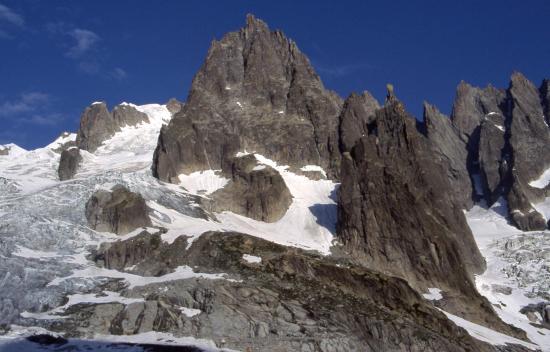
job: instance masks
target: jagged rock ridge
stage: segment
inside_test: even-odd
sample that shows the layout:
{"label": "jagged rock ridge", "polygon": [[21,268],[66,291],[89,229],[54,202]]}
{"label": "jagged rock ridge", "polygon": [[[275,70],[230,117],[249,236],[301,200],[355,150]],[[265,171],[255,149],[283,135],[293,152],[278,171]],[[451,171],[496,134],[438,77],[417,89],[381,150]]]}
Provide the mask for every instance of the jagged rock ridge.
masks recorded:
{"label": "jagged rock ridge", "polygon": [[104,102],[96,102],[86,108],[82,114],[80,121],[80,126],[77,135],[76,144],[80,149],[93,152],[106,140],[112,136],[124,126],[134,126],[142,122],[148,122],[148,116],[144,113],[137,110],[134,106],[124,103],[118,105],[113,109],[112,113],[108,111],[107,106]]}
{"label": "jagged rock ridge", "polygon": [[295,166],[320,165],[332,175],[337,175],[339,171],[339,158],[337,124],[342,101],[336,94],[326,90],[308,60],[300,51],[294,42],[288,39],[279,31],[271,32],[265,23],[249,14],[245,28],[225,35],[220,41],[213,41],[204,64],[194,78],[186,104],[174,117],[168,126],[161,130],[153,164],[153,174],[162,180],[170,181],[180,174],[206,169],[220,169],[240,151],[245,150],[266,155],[280,163]]}
{"label": "jagged rock ridge", "polygon": [[457,130],[468,137],[468,169],[472,176],[479,174],[484,198],[489,206],[503,196],[508,202],[509,216],[515,225],[523,230],[540,230],[546,228],[544,217],[533,208],[531,204],[541,200],[548,191],[537,189],[529,186],[529,182],[537,178],[550,167],[550,154],[547,149],[550,144],[550,130],[545,120],[545,111],[548,105],[547,79],[539,90],[521,74],[516,72],[512,75],[509,88],[505,91],[489,86],[485,89],[475,88],[463,82],[459,85],[453,108],[452,121]]}

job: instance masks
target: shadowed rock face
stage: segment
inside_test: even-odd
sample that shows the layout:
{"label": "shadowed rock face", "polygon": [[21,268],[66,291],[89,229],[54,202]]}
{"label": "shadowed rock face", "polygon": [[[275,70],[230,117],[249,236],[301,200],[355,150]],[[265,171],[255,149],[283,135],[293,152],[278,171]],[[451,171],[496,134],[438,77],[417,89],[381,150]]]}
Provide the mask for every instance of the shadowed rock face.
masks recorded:
{"label": "shadowed rock face", "polygon": [[488,205],[492,205],[499,197],[507,198],[510,220],[522,230],[543,230],[544,217],[530,205],[541,200],[545,191],[535,189],[529,186],[529,182],[539,177],[550,165],[550,154],[547,149],[550,144],[550,130],[547,125],[545,119],[549,99],[548,87],[549,83],[546,79],[539,90],[521,74],[516,72],[512,75],[509,88],[505,91],[496,89],[491,86],[483,89],[473,87],[463,82],[459,85],[453,109],[452,121],[454,126],[468,137],[468,168],[471,174],[480,173],[484,197]]}
{"label": "shadowed rock face", "polygon": [[95,103],[86,108],[81,117],[79,129],[77,135],[76,144],[79,148],[93,153],[103,142],[111,137],[124,126],[134,126],[142,122],[148,122],[148,116],[128,104],[122,104],[115,107],[112,113],[109,112],[105,103]]}
{"label": "shadowed rock face", "polygon": [[452,194],[454,199],[461,208],[468,209],[473,205],[473,187],[467,165],[468,156],[467,141],[466,136],[458,131],[452,124],[450,119],[438,111],[436,107],[424,102],[424,122],[422,127],[434,150],[437,163],[443,166],[446,172],[450,187],[448,192]]}
{"label": "shadowed rock face", "polygon": [[541,105],[539,92],[535,86],[520,73],[514,73],[512,76],[509,91],[509,95],[511,102],[511,106],[510,143],[513,151],[514,167],[517,170],[519,177],[526,181],[530,181],[539,177],[550,165],[550,130],[546,124],[544,119],[543,108]]}
{"label": "shadowed rock face", "polygon": [[234,158],[229,169],[224,170],[225,175],[231,180],[228,185],[212,194],[206,204],[214,212],[229,211],[257,220],[267,222],[275,222],[283,217],[292,202],[292,196],[283,179],[277,170],[265,165],[258,165],[255,156],[251,154],[241,157]]}
{"label": "shadowed rock face", "polygon": [[255,151],[281,163],[293,166],[320,165],[332,175],[338,173],[339,157],[337,124],[342,100],[333,93],[326,90],[307,59],[294,43],[278,31],[271,32],[265,23],[249,15],[246,26],[239,31],[227,34],[219,41],[213,41],[203,65],[194,78],[186,104],[161,131],[154,159],[153,174],[162,180],[169,181],[179,174],[205,169],[220,169],[241,150]]}
{"label": "shadowed rock face", "polygon": [[497,89],[490,85],[484,89],[473,87],[463,81],[458,86],[451,116],[454,126],[461,132],[470,137],[475,134],[476,130],[479,126],[484,116],[492,112],[501,112],[502,106],[507,94],[502,90]]}
{"label": "shadowed rock face", "polygon": [[91,228],[98,231],[111,232],[122,235],[141,227],[151,226],[151,221],[148,214],[148,209],[144,200],[140,194],[131,192],[124,187],[119,185],[111,191],[100,190],[95,192],[86,204],[86,217]]}
{"label": "shadowed rock face", "polygon": [[544,115],[546,120],[547,125],[550,126],[550,81],[549,79],[545,79],[542,84],[540,88],[541,101],[542,101]]}
{"label": "shadowed rock face", "polygon": [[116,132],[117,127],[109,112],[105,103],[95,103],[86,108],[81,117],[80,122],[80,127],[77,134],[76,144],[81,149],[91,152],[95,151],[102,143],[105,140],[111,136]]}
{"label": "shadowed rock face", "polygon": [[350,151],[357,141],[363,136],[368,135],[368,125],[374,119],[376,110],[380,108],[378,101],[368,92],[365,91],[361,96],[354,93],[349,96],[344,103],[339,119],[340,150],[343,152]]}
{"label": "shadowed rock face", "polygon": [[482,186],[485,198],[489,204],[493,204],[503,193],[505,189],[509,162],[509,156],[506,151],[505,126],[504,116],[499,113],[491,113],[486,116],[481,123],[479,139],[479,149],[478,153],[480,174],[483,182]]}
{"label": "shadowed rock face", "polygon": [[416,128],[416,121],[405,112],[402,103],[393,100],[376,113],[375,128],[371,134],[360,139],[350,153],[342,161],[342,182],[339,196],[338,235],[348,247],[365,261],[368,266],[405,278],[414,285],[422,287],[427,283],[440,284],[462,289],[464,281],[468,281],[467,268],[475,272],[483,269],[483,261],[459,207],[452,202],[447,194],[449,186],[443,167],[435,162],[429,142]]}
{"label": "shadowed rock face", "polygon": [[444,310],[460,314],[470,320],[512,334],[518,333],[498,319],[488,301],[476,292],[470,274],[483,271],[484,263],[461,209],[449,193],[449,182],[443,165],[438,163],[429,140],[417,130],[416,120],[407,114],[400,102],[393,98],[388,100],[384,108],[377,111],[370,134],[361,138],[350,152],[343,155],[338,207],[338,222],[337,235],[344,244],[343,250],[366,267],[406,279],[414,287],[423,292],[429,287],[438,287],[450,293]]}
{"label": "shadowed rock face", "polygon": [[63,150],[61,154],[60,159],[58,170],[58,176],[61,181],[72,179],[76,173],[79,166],[82,160],[79,149],[75,147]]}
{"label": "shadowed rock face", "polygon": [[534,231],[547,229],[547,222],[543,216],[533,208],[531,200],[534,196],[530,193],[531,189],[528,184],[524,184],[514,171],[513,174],[513,181],[512,186],[507,195],[508,204],[510,219],[514,225],[523,231]]}

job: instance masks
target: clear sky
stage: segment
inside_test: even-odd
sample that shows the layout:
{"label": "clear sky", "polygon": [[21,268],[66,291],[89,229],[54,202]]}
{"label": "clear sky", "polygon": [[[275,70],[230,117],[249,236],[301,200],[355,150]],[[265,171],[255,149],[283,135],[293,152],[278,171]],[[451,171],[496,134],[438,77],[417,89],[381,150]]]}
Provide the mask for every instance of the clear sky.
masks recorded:
{"label": "clear sky", "polygon": [[433,103],[449,114],[457,85],[461,79],[482,87],[489,83],[506,88],[511,73],[518,69],[538,85],[544,77],[550,77],[550,0],[443,1],[413,1],[409,0],[375,1],[210,1],[68,0],[0,0],[0,143],[14,142],[26,148],[35,148],[47,144],[64,130],[76,131],[82,109],[94,101],[106,101],[110,107],[123,101],[141,104],[155,102],[164,103],[172,96],[185,101],[192,78],[202,63],[211,41],[243,26],[246,13],[252,13],[267,22],[271,28],[284,30],[310,59],[326,86],[344,97],[353,91],[370,90],[378,99],[383,100],[386,82],[393,83],[397,95],[414,115],[420,117],[423,100]]}

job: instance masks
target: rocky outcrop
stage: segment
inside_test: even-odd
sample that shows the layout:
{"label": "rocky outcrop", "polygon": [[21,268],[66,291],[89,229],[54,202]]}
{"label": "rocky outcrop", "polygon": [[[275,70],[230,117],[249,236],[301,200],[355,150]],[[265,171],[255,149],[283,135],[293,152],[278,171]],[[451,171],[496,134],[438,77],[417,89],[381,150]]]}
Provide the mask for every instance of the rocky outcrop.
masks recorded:
{"label": "rocky outcrop", "polygon": [[467,270],[478,271],[483,268],[483,261],[459,207],[447,195],[449,184],[442,165],[436,163],[429,141],[417,130],[415,119],[406,113],[402,104],[395,100],[376,113],[375,126],[370,134],[360,139],[350,153],[344,158],[342,166],[342,181],[339,196],[338,235],[351,251],[362,258],[368,266],[405,278],[414,285],[422,286],[426,283],[457,287],[462,287],[468,277]]}
{"label": "rocky outcrop", "polygon": [[58,168],[58,176],[61,181],[72,179],[75,175],[79,166],[82,161],[82,157],[78,148],[72,147],[73,148],[63,150],[61,153],[60,160]]}
{"label": "rocky outcrop", "polygon": [[429,287],[437,287],[449,292],[450,299],[445,308],[479,323],[504,331],[511,331],[510,327],[500,321],[487,301],[477,293],[470,274],[483,270],[484,262],[479,252],[461,209],[449,194],[449,184],[444,167],[433,156],[435,152],[430,142],[417,128],[417,121],[405,112],[403,105],[391,96],[384,108],[377,111],[371,132],[360,139],[350,153],[345,153],[342,161],[341,182],[338,204],[338,222],[337,235],[343,243],[343,250],[367,267],[406,279],[413,287],[423,292]]}
{"label": "rocky outcrop", "polygon": [[[490,85],[483,89],[474,87],[463,81],[458,86],[454,102],[451,116],[454,126],[461,132],[471,138],[475,139],[476,131],[479,127],[485,115],[494,112],[501,112],[504,107],[503,105],[506,97],[504,90],[498,89]],[[477,147],[476,143],[473,143],[472,147]]]}
{"label": "rocky outcrop", "polygon": [[[494,181],[492,178],[489,182],[487,177],[491,178],[494,177],[491,170],[486,171],[480,168],[480,149],[481,125],[487,116],[499,115],[504,116],[507,108],[506,93],[503,89],[498,89],[490,85],[483,89],[474,87],[462,81],[457,88],[456,96],[454,102],[451,116],[452,124],[462,135],[466,136],[468,153],[467,160],[467,169],[472,177],[480,177],[482,181],[481,187],[485,189],[484,196],[490,205],[493,201],[492,189]],[[484,166],[494,167],[494,164],[487,159],[487,152],[481,151],[484,156]],[[487,129],[484,133],[484,138],[483,142],[487,143]],[[488,153],[493,155],[493,150]]]}
{"label": "rocky outcrop", "polygon": [[493,112],[486,115],[482,121],[480,128],[478,157],[480,174],[485,199],[490,206],[501,196],[505,193],[507,185],[507,176],[509,172],[509,156],[506,149],[505,126],[504,116],[501,113]]}
{"label": "rocky outcrop", "polygon": [[[113,269],[121,271],[127,270],[126,268],[135,266],[148,258],[156,258],[157,260],[161,257],[160,252],[162,245],[161,235],[163,231],[152,233],[143,230],[141,233],[125,241],[120,241],[103,243],[93,256],[94,261],[100,265],[109,269]],[[141,274],[149,276],[158,275],[161,270],[157,265],[149,265],[151,270],[142,269]],[[160,265],[165,266],[161,261]]]}
{"label": "rocky outcrop", "polygon": [[101,146],[103,142],[111,137],[124,126],[134,126],[140,123],[149,121],[147,114],[138,111],[132,104],[123,103],[115,107],[112,113],[109,112],[106,104],[102,102],[96,102],[85,109],[81,117],[79,130],[77,134],[76,145],[81,149],[90,152],[94,152],[97,148]]}
{"label": "rocky outcrop", "polygon": [[58,153],[62,153],[63,151],[73,147],[76,147],[76,143],[74,139],[72,138],[73,134],[69,132],[62,132],[58,138],[51,144],[56,144],[56,147],[51,149],[55,152]]}
{"label": "rocky outcrop", "polygon": [[523,231],[530,231],[543,230],[547,227],[547,223],[545,219],[533,206],[531,201],[534,197],[530,192],[531,188],[526,184],[524,184],[520,177],[513,170],[513,178],[512,185],[507,195],[508,207],[511,222],[517,227]]}
{"label": "rocky outcrop", "polygon": [[116,132],[117,126],[114,122],[112,116],[109,112],[105,103],[94,103],[86,108],[83,113],[80,120],[80,126],[77,135],[76,143],[79,148],[93,153],[102,143]]}
{"label": "rocky outcrop", "polygon": [[368,127],[374,118],[376,110],[380,108],[378,101],[368,92],[366,90],[361,96],[354,93],[349,96],[344,103],[339,119],[340,150],[343,152],[350,151],[351,149],[360,138],[368,134]]}
{"label": "rocky outcrop", "polygon": [[275,222],[283,217],[292,202],[292,195],[278,171],[267,165],[259,164],[253,154],[237,157],[232,160],[231,166],[223,171],[230,180],[229,184],[212,194],[209,198],[203,201],[212,212],[230,211],[257,220],[267,222]]}
{"label": "rocky outcrop", "polygon": [[468,137],[468,169],[471,175],[479,174],[484,198],[490,206],[502,196],[508,201],[509,216],[512,223],[524,230],[532,230],[543,229],[544,217],[533,208],[532,204],[543,199],[545,191],[537,190],[529,186],[529,182],[539,177],[550,165],[550,155],[547,151],[550,143],[550,131],[544,117],[548,99],[548,84],[545,80],[539,90],[521,74],[516,72],[512,76],[508,90],[499,90],[489,86],[483,89],[473,87],[463,82],[459,85],[453,109],[452,121],[454,126]]}
{"label": "rocky outcrop", "polygon": [[550,155],[549,151],[550,139],[550,130],[546,124],[544,119],[543,108],[541,105],[539,92],[535,86],[521,74],[516,72],[512,76],[510,84],[509,93],[510,101],[511,105],[510,142],[513,152],[514,166],[520,178],[526,181],[530,181],[539,177],[544,171],[550,167]]}
{"label": "rocky outcrop", "polygon": [[550,129],[550,79],[544,79],[541,85],[540,90],[540,94],[546,123],[549,127]]}
{"label": "rocky outcrop", "polygon": [[[194,278],[133,288],[125,293],[131,297],[147,297],[147,301],[123,305],[116,303],[84,306],[68,311],[69,317],[59,324],[72,323],[74,333],[85,334],[92,327],[102,333],[122,334],[151,331],[174,332],[188,336],[213,340],[220,346],[243,351],[252,346],[258,350],[283,351],[484,351],[496,351],[496,348],[474,339],[466,332],[456,326],[417,293],[403,280],[366,269],[344,260],[326,257],[321,260],[314,254],[299,249],[286,247],[248,235],[228,232],[209,232],[196,239],[190,247],[181,237],[171,244],[162,243],[155,254],[147,253],[135,267],[136,273],[148,272],[148,266],[174,268],[184,265],[195,268],[197,272],[223,272],[239,281]],[[261,258],[260,263],[250,263],[242,258],[248,254]]]}
{"label": "rocky outcrop", "polygon": [[185,104],[181,102],[174,98],[172,98],[166,103],[166,107],[171,114],[174,115],[180,111],[183,107],[184,105]]}
{"label": "rocky outcrop", "polygon": [[147,114],[137,110],[132,104],[122,103],[114,108],[112,112],[112,116],[115,123],[119,128],[125,126],[135,126],[141,123],[148,123],[149,121]]}
{"label": "rocky outcrop", "polygon": [[452,124],[450,119],[444,115],[434,106],[424,102],[424,120],[422,127],[426,136],[430,141],[434,150],[437,163],[443,166],[450,186],[449,190],[457,204],[464,209],[469,209],[473,204],[473,199],[472,195],[474,191],[467,165],[468,156],[467,141],[466,136],[458,131]]}
{"label": "rocky outcrop", "polygon": [[167,127],[161,130],[153,164],[153,175],[165,181],[173,180],[177,175],[205,169],[220,169],[240,151],[254,151],[280,163],[298,167],[308,165],[320,165],[331,175],[337,175],[340,156],[338,145],[338,117],[342,103],[337,95],[326,90],[308,60],[293,42],[278,31],[270,31],[265,23],[249,14],[246,26],[239,31],[227,34],[219,41],[213,41],[204,64],[194,78],[188,98],[181,111],[176,114]]}
{"label": "rocky outcrop", "polygon": [[97,231],[106,232],[112,232],[120,235],[128,233],[138,228],[142,227],[151,226],[151,221],[148,214],[149,211],[144,199],[140,194],[131,192],[123,186],[117,185],[111,191],[99,190],[95,192],[86,204],[86,217],[91,228]]}

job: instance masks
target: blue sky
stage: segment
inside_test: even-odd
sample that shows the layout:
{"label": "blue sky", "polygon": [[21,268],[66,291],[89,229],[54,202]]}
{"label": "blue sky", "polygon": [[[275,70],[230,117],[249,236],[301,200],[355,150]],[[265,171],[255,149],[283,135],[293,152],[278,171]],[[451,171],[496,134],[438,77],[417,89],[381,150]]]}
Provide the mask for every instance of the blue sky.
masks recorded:
{"label": "blue sky", "polygon": [[0,143],[14,142],[26,148],[44,146],[65,130],[75,131],[83,108],[96,100],[107,101],[110,107],[123,101],[138,103],[165,102],[172,96],[185,101],[192,78],[202,63],[211,41],[243,26],[246,13],[252,13],[266,21],[272,29],[282,29],[308,55],[326,86],[344,97],[353,91],[369,90],[382,101],[387,81],[393,83],[398,96],[415,116],[420,116],[423,100],[433,103],[449,114],[457,83],[463,80],[482,87],[490,83],[505,88],[514,69],[521,71],[538,85],[544,77],[550,77],[550,0],[507,1],[404,1],[167,1],[110,0],[77,1],[0,0]]}

